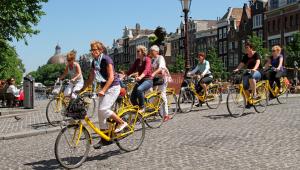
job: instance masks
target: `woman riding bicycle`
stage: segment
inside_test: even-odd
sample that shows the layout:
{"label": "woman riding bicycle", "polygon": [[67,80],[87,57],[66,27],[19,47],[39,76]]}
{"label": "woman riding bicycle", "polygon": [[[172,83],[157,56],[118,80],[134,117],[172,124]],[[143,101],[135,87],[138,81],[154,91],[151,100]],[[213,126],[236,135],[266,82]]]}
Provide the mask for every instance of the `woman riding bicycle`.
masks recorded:
{"label": "woman riding bicycle", "polygon": [[[68,75],[70,75],[71,79],[71,81],[64,91],[64,95],[67,96],[71,96],[71,98],[76,98],[76,94],[75,94],[71,92],[80,90],[83,87],[84,83],[84,82],[80,66],[76,61],[75,63],[76,51],[73,50],[67,54],[67,64],[65,68],[64,72],[58,79],[58,80],[62,80]],[[71,94],[72,93],[72,96]]]}
{"label": "woman riding bicycle", "polygon": [[269,81],[270,86],[272,87],[275,81],[279,89],[279,92],[282,93],[282,89],[280,81],[280,79],[284,74],[283,57],[281,53],[281,47],[277,45],[272,47],[272,55],[267,61],[264,67],[265,70],[268,70],[270,66],[272,67],[266,74],[266,76]]}
{"label": "woman riding bicycle", "polygon": [[254,50],[254,46],[250,43],[248,41],[245,45],[246,54],[243,57],[240,63],[236,69],[235,68],[234,72],[238,72],[237,71],[245,66],[246,66],[249,71],[249,72],[244,73],[243,78],[243,85],[245,89],[247,97],[248,96],[250,95],[249,88],[249,81],[250,83],[250,88],[252,92],[253,98],[253,99],[257,99],[256,86],[256,82],[260,80],[261,79],[261,75],[259,71],[258,70],[260,66],[260,60],[261,56]]}
{"label": "woman riding bicycle", "polygon": [[[114,104],[116,100],[119,95],[121,87],[120,86],[120,82],[117,75],[114,70],[114,64],[112,60],[109,56],[102,54],[105,48],[103,44],[99,41],[95,41],[91,43],[91,53],[94,58],[92,62],[92,68],[90,72],[89,77],[83,88],[79,91],[82,91],[93,83],[94,79],[101,84],[102,90],[98,93],[99,97],[98,117],[101,130],[107,130],[108,128],[106,120],[109,118],[111,118],[120,125],[115,130],[116,134],[117,133],[123,130],[128,124],[121,119],[118,115],[111,110],[112,105]],[[98,149],[103,145],[105,145],[106,140],[100,140],[93,148]]]}
{"label": "woman riding bicycle", "polygon": [[130,99],[132,104],[134,105],[138,105],[140,107],[140,111],[143,112],[145,111],[145,104],[144,93],[148,90],[153,86],[152,74],[151,65],[151,61],[150,57],[147,56],[147,48],[142,45],[138,45],[136,49],[137,54],[137,58],[134,63],[126,74],[129,75],[133,73],[138,72],[138,76],[136,78],[137,83],[136,84],[133,89]]}
{"label": "woman riding bicycle", "polygon": [[168,107],[167,102],[168,104],[166,92],[168,83],[169,82],[171,77],[168,70],[166,66],[166,63],[164,57],[161,55],[159,55],[159,48],[157,45],[153,45],[150,49],[150,54],[154,59],[152,63],[153,73],[152,72],[152,77],[154,77],[156,76],[163,79],[163,84],[158,86],[158,87],[161,92],[161,96],[165,104],[164,105],[164,109],[160,109],[165,113],[163,113],[164,117],[164,121],[167,121],[171,119],[169,115],[168,114]]}
{"label": "woman riding bicycle", "polygon": [[198,83],[197,84],[197,88],[196,88],[198,93],[200,93],[203,88],[204,92],[205,95],[208,94],[207,90],[207,85],[211,83],[213,81],[213,77],[211,72],[210,69],[210,65],[209,61],[205,60],[206,56],[205,53],[201,52],[199,53],[198,54],[198,59],[199,61],[197,66],[190,72],[187,74],[196,74],[198,71],[200,74],[200,79]]}

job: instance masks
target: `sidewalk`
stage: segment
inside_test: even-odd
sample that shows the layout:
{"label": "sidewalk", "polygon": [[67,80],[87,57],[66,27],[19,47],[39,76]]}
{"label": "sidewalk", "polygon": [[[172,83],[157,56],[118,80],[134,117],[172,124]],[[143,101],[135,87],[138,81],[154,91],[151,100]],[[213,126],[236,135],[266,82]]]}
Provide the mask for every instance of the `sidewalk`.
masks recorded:
{"label": "sidewalk", "polygon": [[[0,140],[6,140],[15,138],[19,138],[38,135],[43,134],[59,131],[61,127],[54,127],[48,124],[46,117],[46,107],[49,100],[42,100],[36,102],[35,109],[29,109],[11,108],[7,109],[5,108],[1,108],[0,111],[2,113],[7,112],[5,113],[9,113],[0,117]],[[97,118],[96,114],[95,114],[94,118]]]}

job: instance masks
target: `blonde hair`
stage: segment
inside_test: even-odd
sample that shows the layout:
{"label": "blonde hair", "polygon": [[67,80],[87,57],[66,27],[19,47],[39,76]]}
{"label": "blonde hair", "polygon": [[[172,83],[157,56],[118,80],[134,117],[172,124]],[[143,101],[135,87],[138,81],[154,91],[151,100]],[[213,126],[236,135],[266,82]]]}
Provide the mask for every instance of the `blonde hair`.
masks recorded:
{"label": "blonde hair", "polygon": [[279,53],[281,53],[281,47],[278,45],[276,45],[272,47],[272,52],[273,50]]}
{"label": "blonde hair", "polygon": [[70,51],[67,55],[67,60],[75,60],[76,54],[76,52],[77,51],[74,50]]}
{"label": "blonde hair", "polygon": [[148,53],[148,51],[146,47],[142,45],[138,45],[136,48],[137,50],[141,50],[141,51],[145,57]]}
{"label": "blonde hair", "polygon": [[95,46],[98,50],[104,50],[105,48],[104,44],[102,42],[98,41],[92,41],[90,45],[91,47],[91,48]]}

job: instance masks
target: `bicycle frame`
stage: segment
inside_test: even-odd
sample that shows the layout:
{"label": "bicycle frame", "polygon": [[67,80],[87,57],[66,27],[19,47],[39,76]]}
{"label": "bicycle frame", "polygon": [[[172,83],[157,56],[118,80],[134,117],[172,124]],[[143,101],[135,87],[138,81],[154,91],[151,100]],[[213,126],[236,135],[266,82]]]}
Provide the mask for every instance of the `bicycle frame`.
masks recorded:
{"label": "bicycle frame", "polygon": [[[198,94],[196,91],[194,82],[190,81],[188,85],[188,86],[196,97],[203,103],[204,103],[207,98],[207,94],[205,93],[203,93],[203,95]],[[213,87],[217,85],[216,84],[210,83],[207,87],[208,89]]]}
{"label": "bicycle frame", "polygon": [[[281,95],[282,94],[286,92],[287,88],[288,87],[283,88],[283,89],[282,93],[279,93],[279,89],[277,84],[274,85],[276,86],[272,88],[269,83],[269,80],[265,80],[266,86],[266,88],[270,91],[272,95],[276,97]],[[284,79],[285,81],[286,77],[282,77],[280,80],[280,84],[281,83],[283,82],[284,84]]]}
{"label": "bicycle frame", "polygon": [[[116,139],[125,137],[130,134],[134,132],[135,124],[137,121],[138,115],[139,115],[138,111],[138,107],[134,106],[131,106],[131,107],[125,110],[123,110],[119,116],[122,116],[122,114],[128,111],[132,111],[137,113],[132,124],[132,126],[128,125],[128,127],[130,130],[124,133],[117,134],[116,136],[113,136],[114,133],[113,132],[115,129],[115,125],[116,123],[112,121],[108,121],[109,125],[109,129],[104,131],[103,131],[96,127],[92,121],[86,116],[84,120],[89,127],[103,139],[107,141],[111,141]],[[79,120],[75,125],[77,124],[79,126],[79,130],[78,137],[76,143],[77,146],[83,130],[83,128],[86,128],[84,124],[83,124],[81,120]],[[75,134],[77,133],[74,133],[73,139],[75,138]]]}

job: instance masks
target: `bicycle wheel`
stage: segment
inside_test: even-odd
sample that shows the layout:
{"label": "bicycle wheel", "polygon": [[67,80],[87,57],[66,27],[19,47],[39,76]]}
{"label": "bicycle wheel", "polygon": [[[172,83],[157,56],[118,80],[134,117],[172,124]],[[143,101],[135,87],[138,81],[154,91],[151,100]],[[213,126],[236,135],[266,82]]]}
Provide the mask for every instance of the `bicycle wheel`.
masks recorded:
{"label": "bicycle wheel", "polygon": [[46,117],[48,122],[53,126],[58,126],[65,118],[64,114],[65,108],[60,99],[51,99],[47,105],[46,110]]}
{"label": "bicycle wheel", "polygon": [[268,103],[269,98],[268,97],[269,92],[264,83],[260,84],[258,84],[256,88],[257,95],[259,99],[253,102],[255,103],[253,105],[255,110],[257,113],[262,113],[266,110]]}
{"label": "bicycle wheel", "polygon": [[230,115],[234,117],[240,117],[244,112],[246,104],[245,96],[242,94],[240,94],[238,89],[232,89],[230,90],[229,90],[226,102],[227,108]]}
{"label": "bicycle wheel", "polygon": [[162,125],[163,121],[164,111],[164,103],[160,95],[153,95],[155,96],[151,96],[147,101],[146,108],[146,114],[148,114],[150,112],[155,112],[150,115],[145,117],[144,116],[144,120],[147,126],[151,128],[158,128]]}
{"label": "bicycle wheel", "polygon": [[215,84],[217,85],[215,85],[210,88],[209,88],[207,97],[206,98],[206,105],[209,107],[207,108],[213,109],[217,109],[219,106],[221,102],[222,98],[222,96],[220,90],[219,85]]}
{"label": "bicycle wheel", "polygon": [[176,94],[169,92],[167,92],[168,109],[168,115],[171,116],[172,119],[176,114],[178,110],[178,105],[177,101],[178,102]]}
{"label": "bicycle wheel", "polygon": [[182,113],[187,113],[191,111],[195,102],[195,97],[193,93],[189,88],[185,87],[181,87],[178,99],[178,104],[179,108]]}
{"label": "bicycle wheel", "polygon": [[58,135],[56,139],[55,146],[55,156],[58,162],[65,168],[70,169],[79,167],[86,159],[88,155],[90,149],[91,141],[90,135],[84,126],[82,130],[83,133],[79,134],[80,130],[78,125],[70,125],[68,126],[63,128]]}
{"label": "bicycle wheel", "polygon": [[283,78],[280,82],[281,84],[282,90],[283,90],[281,94],[280,93],[278,97],[277,95],[277,99],[278,103],[283,104],[287,103],[288,96],[289,92],[289,90],[286,83],[285,82]]}
{"label": "bicycle wheel", "polygon": [[123,120],[127,122],[129,127],[127,127],[121,132],[124,133],[128,132],[133,131],[127,135],[129,136],[126,136],[122,138],[117,139],[116,143],[117,145],[120,149],[128,152],[136,150],[141,146],[144,140],[145,134],[145,125],[142,116],[135,112],[128,111],[128,112],[123,113],[121,117]]}

